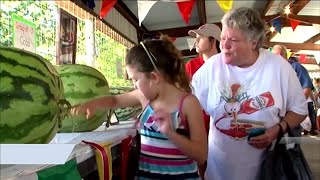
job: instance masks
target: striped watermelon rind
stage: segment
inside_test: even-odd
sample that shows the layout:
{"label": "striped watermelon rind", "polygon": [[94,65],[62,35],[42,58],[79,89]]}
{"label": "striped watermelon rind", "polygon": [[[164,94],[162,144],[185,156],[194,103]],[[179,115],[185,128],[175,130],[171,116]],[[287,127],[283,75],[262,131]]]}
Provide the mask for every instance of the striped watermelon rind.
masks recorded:
{"label": "striped watermelon rind", "polygon": [[[104,96],[109,94],[109,86],[107,81],[105,77],[99,71],[92,67],[80,64],[68,64],[64,65],[55,66],[62,80],[64,88],[65,96],[72,106],[78,105],[99,97]],[[59,132],[63,132],[67,133],[72,132],[86,132],[91,131],[99,127],[104,122],[109,122],[111,117],[110,114],[110,109],[103,109],[97,110],[95,115],[91,118],[87,120],[85,115],[73,116],[69,116],[65,118],[62,122],[62,126]]]}
{"label": "striped watermelon rind", "polygon": [[69,113],[70,108],[70,104],[64,99],[62,82],[57,72],[52,64],[40,56],[20,49],[0,46],[0,143],[14,143],[18,144],[27,143],[48,143],[56,134],[63,118]]}

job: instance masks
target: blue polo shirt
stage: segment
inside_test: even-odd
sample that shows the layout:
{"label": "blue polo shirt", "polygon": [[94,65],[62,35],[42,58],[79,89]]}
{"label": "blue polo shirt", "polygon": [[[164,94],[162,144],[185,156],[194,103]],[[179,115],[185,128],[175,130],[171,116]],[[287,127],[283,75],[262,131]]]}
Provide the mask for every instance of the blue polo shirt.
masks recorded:
{"label": "blue polo shirt", "polygon": [[314,87],[311,79],[308,72],[305,67],[300,64],[297,60],[296,58],[292,58],[292,57],[288,60],[291,65],[295,71],[299,79],[301,85],[303,89],[307,88],[311,88],[311,90],[314,90]]}

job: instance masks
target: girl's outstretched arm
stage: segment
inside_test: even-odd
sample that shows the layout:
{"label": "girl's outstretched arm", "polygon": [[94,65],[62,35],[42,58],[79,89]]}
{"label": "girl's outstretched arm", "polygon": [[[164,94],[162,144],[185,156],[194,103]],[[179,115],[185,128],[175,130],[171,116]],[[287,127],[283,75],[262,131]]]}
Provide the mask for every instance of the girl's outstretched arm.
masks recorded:
{"label": "girl's outstretched arm", "polygon": [[145,101],[144,98],[138,90],[133,90],[133,91],[126,93],[118,95],[112,96],[105,96],[97,98],[82,104],[80,104],[71,109],[71,114],[73,115],[86,114],[86,115],[88,119],[92,117],[95,113],[96,109],[112,108],[115,109],[115,108],[130,107],[139,105]]}
{"label": "girl's outstretched arm", "polygon": [[204,123],[203,119],[203,115],[201,106],[197,98],[193,95],[189,95],[184,101],[182,108],[182,114],[186,119],[188,124],[190,136],[189,140],[186,136],[181,135],[174,131],[170,131],[166,132],[167,136],[179,147],[182,152],[186,154],[189,158],[194,160],[198,162],[198,164],[203,164],[207,159],[208,148],[207,141],[207,137]]}

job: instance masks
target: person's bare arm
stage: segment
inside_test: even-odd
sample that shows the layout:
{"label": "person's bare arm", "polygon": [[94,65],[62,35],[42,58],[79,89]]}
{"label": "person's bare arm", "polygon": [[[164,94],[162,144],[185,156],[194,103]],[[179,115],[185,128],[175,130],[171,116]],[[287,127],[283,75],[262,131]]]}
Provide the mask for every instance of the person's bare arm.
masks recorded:
{"label": "person's bare arm", "polygon": [[144,98],[138,90],[135,90],[130,92],[118,95],[112,96],[106,96],[100,97],[82,104],[76,106],[71,110],[71,114],[75,115],[82,114],[86,114],[88,119],[89,118],[95,113],[96,109],[112,108],[112,109],[125,107],[129,107],[136,106],[141,104],[145,102]]}
{"label": "person's bare arm", "polygon": [[310,96],[312,92],[311,88],[304,88],[303,90],[304,96],[305,94],[306,99]]}
{"label": "person's bare arm", "polygon": [[202,109],[198,100],[194,95],[191,95],[186,98],[183,104],[182,110],[183,114],[187,119],[190,135],[190,140],[184,136],[179,134],[174,131],[170,131],[167,135],[180,149],[180,150],[190,158],[198,162],[198,164],[203,164],[207,159],[208,147],[207,142],[207,138],[204,124],[203,119]]}
{"label": "person's bare arm", "polygon": [[[259,149],[263,149],[268,147],[272,142],[273,140],[277,138],[280,130],[280,128],[277,124],[269,128],[268,128],[265,134],[259,136],[253,137],[250,139],[249,144]],[[288,111],[290,112],[287,112],[284,118],[279,123],[284,133],[288,132],[289,129],[297,127],[306,117],[308,115],[301,115],[296,113],[292,111]],[[290,127],[287,126],[287,122],[288,124]]]}
{"label": "person's bare arm", "polygon": [[[284,132],[288,132],[289,129],[292,128],[290,129],[297,127],[303,120],[304,122],[304,119],[308,116],[306,115],[301,115],[291,111],[289,111],[282,120],[281,122],[280,120],[280,125],[281,125],[284,131]],[[287,122],[288,123],[288,124],[290,127],[287,126]],[[284,122],[285,120],[286,122]]]}

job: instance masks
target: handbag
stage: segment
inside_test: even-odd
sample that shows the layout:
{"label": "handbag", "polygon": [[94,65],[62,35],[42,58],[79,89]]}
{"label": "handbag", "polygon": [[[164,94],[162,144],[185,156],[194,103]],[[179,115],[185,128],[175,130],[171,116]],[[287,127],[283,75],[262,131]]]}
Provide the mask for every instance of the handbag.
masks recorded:
{"label": "handbag", "polygon": [[[260,180],[314,180],[312,173],[308,164],[301,149],[299,144],[295,143],[294,147],[288,150],[285,143],[279,143],[282,137],[284,141],[284,134],[281,125],[277,124],[281,127],[273,150],[267,150],[266,154],[262,162],[260,173]],[[289,137],[293,135],[291,129],[289,129]]]}

